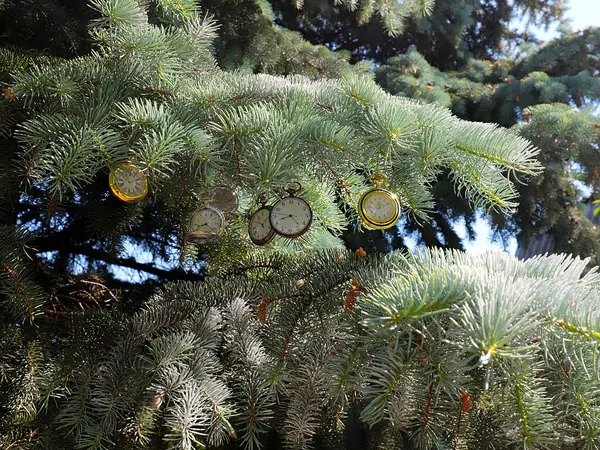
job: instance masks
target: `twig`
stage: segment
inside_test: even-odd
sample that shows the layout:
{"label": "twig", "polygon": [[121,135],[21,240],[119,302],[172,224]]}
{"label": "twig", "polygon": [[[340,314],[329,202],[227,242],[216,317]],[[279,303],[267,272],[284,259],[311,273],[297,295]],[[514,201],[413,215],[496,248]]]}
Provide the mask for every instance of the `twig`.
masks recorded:
{"label": "twig", "polygon": [[79,290],[77,290],[69,293],[70,297],[71,296],[74,294],[82,293],[88,295],[94,303],[96,303],[97,306],[101,306],[99,304],[92,294],[87,291],[83,289]]}
{"label": "twig", "polygon": [[351,196],[352,193],[348,187],[346,182],[337,174],[329,164],[328,162],[324,160],[324,163],[327,167],[336,180],[345,191],[346,195],[347,196]]}
{"label": "twig", "polygon": [[118,298],[112,293],[108,287],[100,283],[86,280],[81,280],[83,283],[97,286],[103,288],[111,297],[111,298],[117,302],[119,302]]}

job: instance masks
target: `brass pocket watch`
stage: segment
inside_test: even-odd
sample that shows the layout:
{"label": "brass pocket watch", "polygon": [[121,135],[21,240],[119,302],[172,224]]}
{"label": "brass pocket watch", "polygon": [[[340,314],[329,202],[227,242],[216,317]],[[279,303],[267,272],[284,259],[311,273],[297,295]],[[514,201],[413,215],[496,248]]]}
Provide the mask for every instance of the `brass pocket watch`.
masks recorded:
{"label": "brass pocket watch", "polygon": [[276,233],[283,237],[290,238],[298,238],[309,230],[313,219],[313,212],[307,201],[294,195],[302,188],[298,185],[298,189],[286,189],[289,196],[279,200],[273,205],[269,216],[270,224],[274,231]]}
{"label": "brass pocket watch", "polygon": [[364,192],[359,199],[357,207],[360,218],[367,227],[374,229],[386,229],[390,228],[396,224],[400,215],[400,205],[397,195],[381,187],[385,183],[386,179],[382,173],[377,173],[370,179],[376,186]]}
{"label": "brass pocket watch", "polygon": [[134,164],[127,162],[112,168],[109,177],[109,186],[112,193],[118,198],[126,202],[133,202],[142,199],[147,195],[148,189],[148,181],[144,172]]}
{"label": "brass pocket watch", "polygon": [[259,200],[260,208],[255,211],[250,218],[248,225],[248,231],[250,239],[254,244],[260,246],[265,245],[272,241],[276,234],[271,225],[270,220],[270,216],[272,208],[271,206],[266,205],[266,198],[263,197]]}

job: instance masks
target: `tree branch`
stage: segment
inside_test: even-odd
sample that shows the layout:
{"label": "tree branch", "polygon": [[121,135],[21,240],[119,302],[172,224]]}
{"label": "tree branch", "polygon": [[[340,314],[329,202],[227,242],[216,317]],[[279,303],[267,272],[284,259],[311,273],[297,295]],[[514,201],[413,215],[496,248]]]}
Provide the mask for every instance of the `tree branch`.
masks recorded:
{"label": "tree branch", "polygon": [[156,276],[163,280],[171,281],[180,280],[196,281],[204,279],[204,275],[196,273],[187,272],[181,269],[177,268],[169,270],[159,268],[150,263],[141,263],[132,258],[122,258],[88,246],[83,246],[72,244],[67,240],[59,240],[48,238],[39,238],[32,241],[29,245],[38,252],[57,251],[69,254],[79,254],[97,260],[103,261],[107,263],[142,271]]}

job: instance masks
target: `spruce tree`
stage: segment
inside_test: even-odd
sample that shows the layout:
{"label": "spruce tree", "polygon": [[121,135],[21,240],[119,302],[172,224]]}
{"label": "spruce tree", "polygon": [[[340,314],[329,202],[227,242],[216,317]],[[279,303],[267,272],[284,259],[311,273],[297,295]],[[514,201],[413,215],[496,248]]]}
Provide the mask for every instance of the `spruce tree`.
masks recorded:
{"label": "spruce tree", "polygon": [[[554,256],[521,262],[504,254],[476,256],[432,250],[376,256],[344,251],[339,235],[353,223],[359,223],[357,201],[374,173],[383,173],[401,202],[404,217],[426,222],[434,205],[431,185],[444,173],[472,208],[508,213],[518,206],[514,177],[539,175],[538,149],[522,136],[496,125],[464,121],[439,105],[419,103],[385,93],[373,80],[349,67],[336,72],[340,79],[323,79],[320,74],[279,76],[222,70],[211,50],[219,26],[192,2],[93,0],[88,27],[94,51],[68,59],[10,48],[0,49],[3,88],[0,106],[0,308],[0,445],[4,448],[94,449],[293,448],[596,448],[598,431],[598,317],[595,296],[600,282],[596,270],[586,270],[588,260]],[[267,247],[254,247],[248,240],[248,218],[263,195],[272,203],[298,183],[315,216],[310,231],[297,240],[278,238]],[[226,183],[238,193],[240,205],[217,240],[190,240],[187,220],[212,187]],[[124,202],[109,193],[110,173],[122,164],[135,164],[149,180],[149,194],[135,202]],[[122,268],[142,270],[151,276],[146,284],[122,280]],[[152,254],[152,262],[143,262],[126,255],[128,245]],[[291,60],[290,72],[303,65]]]}

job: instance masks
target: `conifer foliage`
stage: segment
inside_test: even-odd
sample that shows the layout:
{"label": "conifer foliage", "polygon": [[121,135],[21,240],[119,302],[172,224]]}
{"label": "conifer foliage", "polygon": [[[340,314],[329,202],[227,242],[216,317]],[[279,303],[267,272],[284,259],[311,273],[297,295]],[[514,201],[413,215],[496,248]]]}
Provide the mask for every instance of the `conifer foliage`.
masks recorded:
{"label": "conifer foliage", "polygon": [[[93,18],[88,27],[96,48],[90,55],[67,60],[3,50],[3,98],[0,104],[2,187],[0,196],[0,446],[6,448],[98,449],[229,448],[345,448],[362,422],[376,432],[364,432],[365,446],[396,448],[404,441],[414,448],[548,448],[596,448],[599,425],[596,412],[598,319],[594,296],[600,282],[595,271],[584,273],[587,261],[560,256],[520,262],[500,254],[477,257],[433,251],[369,257],[340,250],[339,234],[356,216],[356,200],[373,172],[384,172],[405,213],[425,222],[432,207],[431,184],[443,170],[461,195],[490,211],[509,212],[517,206],[512,176],[538,174],[537,149],[517,134],[493,125],[462,121],[440,106],[422,104],[387,94],[368,77],[350,73],[338,81],[221,71],[210,49],[218,26],[191,1],[92,0]],[[256,197],[278,198],[291,181],[301,183],[300,195],[314,208],[315,223],[302,239],[276,242],[266,249],[254,249],[247,239],[247,215],[257,208]],[[217,243],[201,244],[187,240],[187,221],[206,188],[225,183],[237,189],[241,207]],[[108,171],[126,161],[143,168],[151,186],[147,198],[128,205],[108,194]],[[145,296],[124,281],[115,292],[103,278],[110,264],[144,270],[159,282],[176,279]],[[156,261],[148,265],[122,255],[132,243],[152,253]],[[207,265],[201,275],[193,264],[201,256]]]}
{"label": "conifer foliage", "polygon": [[[510,256],[491,253],[477,257],[433,250],[410,256],[395,253],[382,257],[360,257],[340,250],[254,260],[255,269],[236,267],[231,272],[202,283],[178,282],[162,287],[131,320],[107,311],[76,313],[73,318],[86,332],[60,338],[63,357],[48,362],[38,343],[21,350],[22,331],[13,328],[4,340],[3,365],[15,372],[21,363],[29,367],[25,380],[8,371],[10,381],[22,389],[9,391],[9,433],[3,435],[3,446],[54,445],[49,448],[162,448],[170,442],[177,448],[347,448],[345,427],[356,427],[351,414],[358,409],[362,421],[380,432],[369,434],[364,448],[399,448],[405,438],[413,448],[546,448],[550,445],[568,449],[598,448],[597,361],[598,311],[595,296],[600,280],[595,270],[583,275],[587,261],[555,256],[520,262]],[[358,279],[362,289],[358,306],[345,311],[344,299]],[[258,321],[256,304],[269,300],[263,319]],[[34,422],[35,435],[25,426]]]}
{"label": "conifer foliage", "polygon": [[[339,81],[312,81],[298,76],[285,78],[224,72],[217,68],[209,47],[217,26],[207,17],[181,5],[159,2],[154,12],[161,25],[151,25],[136,2],[99,1],[92,3],[100,15],[90,25],[99,48],[93,55],[69,60],[30,61],[28,69],[14,74],[5,100],[6,116],[24,115],[9,138],[8,173],[15,173],[8,190],[12,225],[39,227],[32,246],[38,251],[84,256],[101,261],[127,264],[116,257],[130,239],[166,258],[177,248],[184,259],[196,247],[186,240],[187,221],[206,188],[225,183],[238,189],[244,212],[250,212],[261,194],[273,199],[291,182],[299,182],[316,215],[311,231],[295,246],[318,246],[330,241],[347,226],[347,214],[354,218],[357,197],[368,186],[367,177],[376,170],[386,173],[391,189],[399,193],[404,212],[425,220],[432,201],[428,186],[441,170],[448,170],[457,188],[476,204],[492,210],[509,211],[515,207],[515,190],[508,176],[513,173],[534,174],[540,169],[534,158],[537,150],[519,136],[496,126],[460,121],[440,107],[418,104],[386,94],[367,77],[349,76]],[[147,172],[151,190],[146,200],[128,206],[107,195],[107,177],[110,167],[129,160]],[[238,252],[246,246],[246,216],[231,221],[222,242]],[[24,318],[24,305],[11,305],[11,309],[23,311],[16,319]],[[150,271],[162,278],[165,271]],[[3,133],[11,132],[7,121]],[[50,253],[56,265],[61,261]]]}

